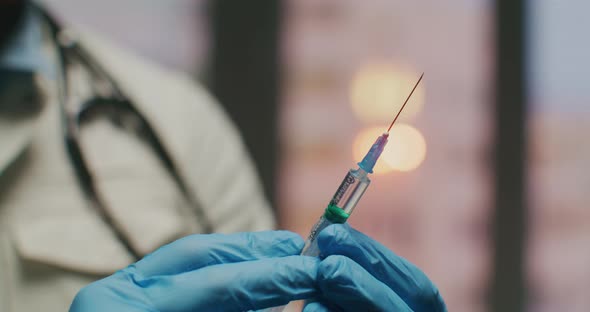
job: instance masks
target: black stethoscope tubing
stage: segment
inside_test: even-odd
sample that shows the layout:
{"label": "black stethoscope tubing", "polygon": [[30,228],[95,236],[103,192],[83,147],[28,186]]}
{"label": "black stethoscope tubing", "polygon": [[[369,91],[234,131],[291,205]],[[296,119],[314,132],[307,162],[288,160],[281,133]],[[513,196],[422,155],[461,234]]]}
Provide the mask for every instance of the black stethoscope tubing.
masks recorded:
{"label": "black stethoscope tubing", "polygon": [[[185,182],[167,150],[146,118],[138,111],[133,103],[118,86],[115,80],[85,49],[79,42],[66,36],[58,22],[43,8],[37,8],[50,27],[58,53],[61,81],[58,94],[62,119],[62,125],[65,145],[70,162],[74,170],[81,188],[86,197],[105,223],[109,226],[118,240],[135,259],[140,259],[142,255],[131,243],[127,237],[109,214],[106,205],[94,183],[94,177],[85,159],[79,143],[79,127],[85,121],[91,118],[102,109],[118,109],[130,112],[140,125],[142,138],[147,142],[168,172],[183,195],[192,207],[203,232],[210,233],[214,230],[208,217],[194,195]],[[69,97],[68,70],[73,57],[96,78],[101,78],[110,86],[112,93],[111,97],[97,96],[84,102],[78,112],[72,115],[67,112],[66,105]]]}

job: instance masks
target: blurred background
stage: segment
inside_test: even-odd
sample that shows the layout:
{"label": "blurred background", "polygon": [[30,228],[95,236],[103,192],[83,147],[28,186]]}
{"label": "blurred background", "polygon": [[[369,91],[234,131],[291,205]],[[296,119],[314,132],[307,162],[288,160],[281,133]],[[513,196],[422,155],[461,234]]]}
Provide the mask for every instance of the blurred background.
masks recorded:
{"label": "blurred background", "polygon": [[161,64],[189,73],[214,93],[238,125],[257,164],[268,195],[276,209],[281,227],[305,235],[323,210],[347,170],[354,165],[389,122],[422,71],[426,76],[392,132],[390,143],[374,175],[372,184],[350,222],[422,268],[438,285],[450,311],[590,311],[590,144],[589,41],[584,39],[590,22],[584,15],[590,10],[589,1],[513,0],[408,0],[261,0],[257,1],[201,0],[48,0],[49,5],[71,24],[95,31]]}

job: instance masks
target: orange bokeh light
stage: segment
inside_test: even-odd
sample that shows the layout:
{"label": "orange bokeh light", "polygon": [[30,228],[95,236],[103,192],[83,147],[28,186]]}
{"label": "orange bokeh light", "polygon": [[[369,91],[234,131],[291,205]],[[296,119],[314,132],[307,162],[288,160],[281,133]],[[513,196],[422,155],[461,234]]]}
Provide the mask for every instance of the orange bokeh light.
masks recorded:
{"label": "orange bokeh light", "polygon": [[[384,123],[390,121],[392,117],[400,109],[403,102],[411,90],[420,74],[404,66],[396,66],[386,62],[375,62],[366,64],[359,69],[352,82],[350,96],[353,110],[358,118],[367,123]],[[424,84],[420,84],[414,93],[409,103],[404,110],[401,116],[402,119],[412,117],[419,113],[424,105],[425,95]]]}
{"label": "orange bokeh light", "polygon": [[[396,124],[390,132],[389,142],[374,169],[375,174],[382,174],[390,172],[394,170],[407,172],[418,168],[425,158],[426,154],[426,141],[418,129],[406,124]],[[378,136],[381,135],[386,127],[370,127],[361,131],[355,139],[353,146],[353,156],[356,161],[360,161],[367,152]]]}

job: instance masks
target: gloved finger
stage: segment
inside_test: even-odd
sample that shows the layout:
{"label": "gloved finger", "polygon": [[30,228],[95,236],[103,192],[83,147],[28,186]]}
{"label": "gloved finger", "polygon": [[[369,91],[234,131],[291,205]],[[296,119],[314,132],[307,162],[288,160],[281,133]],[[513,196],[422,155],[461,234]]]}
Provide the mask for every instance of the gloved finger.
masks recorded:
{"label": "gloved finger", "polygon": [[393,291],[386,285],[374,277],[362,267],[347,257],[341,256],[330,256],[321,262],[318,268],[318,286],[322,293],[322,297],[331,303],[336,305],[344,311],[412,311],[408,305]]}
{"label": "gloved finger", "polygon": [[302,312],[331,312],[331,311],[328,307],[321,303],[317,301],[312,302],[306,303],[306,304]]}
{"label": "gloved finger", "polygon": [[136,272],[148,277],[158,275],[170,275],[190,271],[211,265],[245,261],[274,257],[282,257],[299,254],[304,243],[301,237],[294,233],[286,231],[266,231],[264,232],[250,232],[225,235],[223,234],[193,235],[185,237],[162,247],[144,258],[132,266]]}
{"label": "gloved finger", "polygon": [[174,312],[195,311],[243,311],[260,309],[283,305],[293,300],[312,298],[317,292],[316,278],[318,265],[320,260],[313,257],[291,256],[280,258],[271,258],[253,261],[208,266],[198,270],[175,275],[159,276],[143,279],[139,276],[131,276],[137,286],[142,287],[158,311]]}
{"label": "gloved finger", "polygon": [[318,245],[323,255],[343,255],[355,261],[377,279],[388,286],[415,310],[440,311],[447,310],[437,288],[422,271],[408,261],[394,253],[380,243],[344,224],[345,225],[332,225],[323,230],[318,237]]}

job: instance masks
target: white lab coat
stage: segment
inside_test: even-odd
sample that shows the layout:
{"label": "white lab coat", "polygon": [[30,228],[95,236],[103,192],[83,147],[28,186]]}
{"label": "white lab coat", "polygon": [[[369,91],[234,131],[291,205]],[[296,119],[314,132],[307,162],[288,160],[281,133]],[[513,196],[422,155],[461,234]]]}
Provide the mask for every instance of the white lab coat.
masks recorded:
{"label": "white lab coat", "polygon": [[[67,311],[71,301],[81,287],[128,265],[132,259],[105,224],[101,221],[82,195],[64,147],[56,93],[49,88],[49,96],[42,111],[18,119],[0,116],[0,312]],[[178,167],[218,232],[255,231],[274,227],[273,216],[264,197],[256,174],[238,133],[220,107],[210,95],[186,76],[155,66],[94,36],[83,35],[79,38],[96,59],[116,78],[121,87],[135,102],[141,112],[149,119],[170,152]],[[99,168],[96,178],[111,209],[109,213],[135,247],[145,254],[181,236],[200,231],[192,211],[185,204],[177,189],[169,182],[167,174],[153,158],[137,156],[150,154],[136,153],[141,147],[136,139],[123,136],[107,123],[97,123],[87,127],[82,145],[93,167]]]}

